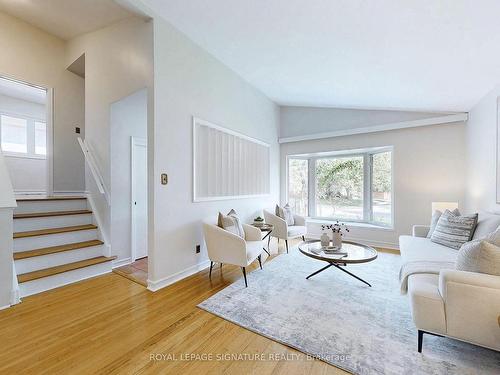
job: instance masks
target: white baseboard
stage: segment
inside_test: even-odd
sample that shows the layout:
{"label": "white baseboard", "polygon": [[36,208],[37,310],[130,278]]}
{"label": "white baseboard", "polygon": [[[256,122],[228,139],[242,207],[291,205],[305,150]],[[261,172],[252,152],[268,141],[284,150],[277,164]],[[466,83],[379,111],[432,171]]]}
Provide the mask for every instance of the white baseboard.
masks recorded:
{"label": "white baseboard", "polygon": [[3,310],[11,307],[11,305],[7,305],[3,306],[0,306],[0,310]]}
{"label": "white baseboard", "polygon": [[155,292],[174,283],[194,274],[210,266],[210,259],[190,267],[184,270],[156,281],[148,280],[148,290]]}
{"label": "white baseboard", "polygon": [[56,195],[69,196],[86,196],[87,194],[87,192],[86,191],[70,190],[66,191],[60,190],[54,190],[53,193],[53,195],[58,196]]}
{"label": "white baseboard", "polygon": [[[360,238],[346,238],[346,240],[350,240],[358,242],[365,244],[369,246],[386,248],[389,249],[394,250],[398,250],[399,252],[399,244],[396,244],[388,242],[379,241]],[[320,239],[320,235],[312,234],[308,234],[305,238]]]}
{"label": "white baseboard", "polygon": [[130,257],[122,259],[113,261],[113,263],[112,268],[116,268],[127,265],[133,263],[132,259]]}
{"label": "white baseboard", "polygon": [[11,291],[11,306],[21,303],[20,292],[19,288]]}
{"label": "white baseboard", "polygon": [[29,190],[15,189],[14,192],[15,195],[46,195],[48,191],[44,190]]}

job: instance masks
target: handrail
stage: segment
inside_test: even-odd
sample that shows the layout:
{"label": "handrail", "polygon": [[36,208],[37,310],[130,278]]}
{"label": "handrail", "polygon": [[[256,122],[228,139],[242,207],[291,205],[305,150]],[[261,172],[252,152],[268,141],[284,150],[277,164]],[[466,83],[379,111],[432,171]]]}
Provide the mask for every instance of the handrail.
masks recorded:
{"label": "handrail", "polygon": [[99,171],[97,164],[90,149],[89,148],[85,140],[79,137],[77,139],[80,146],[85,157],[85,159],[93,177],[99,191],[104,197],[109,206],[110,204],[110,196],[103,179],[102,175]]}

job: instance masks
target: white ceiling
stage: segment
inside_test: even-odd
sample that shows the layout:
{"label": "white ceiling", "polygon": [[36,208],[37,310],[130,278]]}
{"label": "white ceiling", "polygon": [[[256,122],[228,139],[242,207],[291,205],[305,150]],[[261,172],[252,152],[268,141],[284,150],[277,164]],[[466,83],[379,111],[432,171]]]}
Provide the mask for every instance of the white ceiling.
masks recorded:
{"label": "white ceiling", "polygon": [[47,32],[63,39],[68,40],[76,36],[99,29],[120,20],[131,16],[131,13],[121,7],[112,0],[0,0],[0,10],[15,17],[19,18]]}
{"label": "white ceiling", "polygon": [[484,95],[500,81],[500,1],[496,0],[289,0],[142,0],[209,52],[279,104],[363,108],[404,109],[435,111],[467,111]]}
{"label": "white ceiling", "polygon": [[46,90],[21,83],[12,80],[0,78],[0,95],[4,95],[18,99],[36,103],[41,104],[46,104]]}

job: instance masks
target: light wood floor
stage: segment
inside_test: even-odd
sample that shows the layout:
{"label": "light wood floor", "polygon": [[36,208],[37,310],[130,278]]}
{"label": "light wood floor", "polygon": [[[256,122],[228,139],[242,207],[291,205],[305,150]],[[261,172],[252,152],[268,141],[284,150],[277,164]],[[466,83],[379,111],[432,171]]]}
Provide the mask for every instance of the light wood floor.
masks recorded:
{"label": "light wood floor", "polygon": [[[84,281],[27,298],[21,304],[0,312],[0,374],[131,374],[135,373],[162,374],[347,374],[341,370],[317,360],[309,360],[299,352],[256,334],[199,309],[195,306],[232,282],[242,282],[240,268],[224,265],[223,269],[215,268],[210,282],[207,269],[156,293],[149,292],[142,286],[114,273]],[[251,354],[282,356],[288,355],[288,359],[259,361],[214,361],[186,360],[182,355],[207,355],[211,353],[214,357],[221,354]],[[151,360],[150,356],[155,354],[169,356],[164,360]],[[177,360],[170,360],[174,355]]]}

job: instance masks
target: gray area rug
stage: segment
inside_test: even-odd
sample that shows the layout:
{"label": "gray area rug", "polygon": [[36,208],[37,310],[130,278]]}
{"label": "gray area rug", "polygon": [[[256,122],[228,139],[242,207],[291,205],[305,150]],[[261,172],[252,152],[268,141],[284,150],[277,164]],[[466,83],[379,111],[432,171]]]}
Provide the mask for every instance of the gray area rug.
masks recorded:
{"label": "gray area rug", "polygon": [[304,353],[315,356],[335,366],[356,374],[500,374],[500,353],[455,340],[424,335],[423,354],[417,353],[417,334],[412,321],[407,297],[399,293],[398,275],[400,256],[381,252],[374,262],[357,265],[349,265],[347,269],[371,283],[371,288],[337,269],[330,268],[308,280],[304,277],[327,264],[302,255],[295,247],[290,254],[284,254],[264,264],[264,269],[251,272],[248,276],[249,287],[245,289],[243,280],[239,280],[200,304],[200,308],[266,337],[294,348]]}

